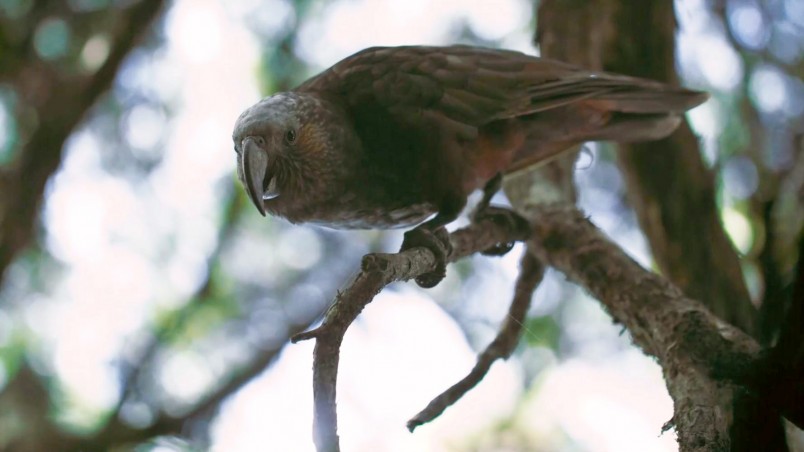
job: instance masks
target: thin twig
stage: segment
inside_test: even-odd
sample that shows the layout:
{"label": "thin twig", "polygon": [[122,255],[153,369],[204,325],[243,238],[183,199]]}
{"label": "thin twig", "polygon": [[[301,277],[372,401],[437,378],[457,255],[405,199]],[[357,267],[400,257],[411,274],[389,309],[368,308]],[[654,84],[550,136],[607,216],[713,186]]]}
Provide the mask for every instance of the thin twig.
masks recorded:
{"label": "thin twig", "polygon": [[478,357],[476,364],[467,376],[432,400],[425,409],[408,421],[407,427],[412,433],[416,427],[433,420],[442,414],[444,410],[456,402],[477,385],[487,374],[493,363],[499,359],[507,359],[514,350],[519,342],[528,310],[531,304],[532,295],[542,280],[544,273],[544,265],[531,253],[526,251],[522,256],[520,273],[515,288],[514,296],[506,320],[500,329],[496,337]]}

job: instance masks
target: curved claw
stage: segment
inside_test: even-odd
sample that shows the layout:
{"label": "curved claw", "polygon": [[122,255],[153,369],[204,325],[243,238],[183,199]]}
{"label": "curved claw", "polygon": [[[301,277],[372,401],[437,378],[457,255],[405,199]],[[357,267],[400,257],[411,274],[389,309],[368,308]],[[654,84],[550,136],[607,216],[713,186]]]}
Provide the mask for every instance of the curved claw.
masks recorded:
{"label": "curved claw", "polygon": [[[476,222],[489,218],[496,223],[506,225],[509,229],[519,231],[529,229],[529,221],[511,209],[490,205],[484,205],[473,215],[473,221]],[[515,244],[515,242],[509,242],[505,243],[498,243],[487,249],[480,253],[487,256],[502,256],[509,252]]]}
{"label": "curved claw", "polygon": [[253,137],[247,137],[243,142],[243,147],[241,163],[242,167],[241,169],[245,179],[245,187],[249,197],[260,213],[264,216],[266,215],[263,199],[264,185],[269,163],[269,158],[267,152],[258,145]]}
{"label": "curved claw", "polygon": [[503,243],[498,243],[489,248],[480,252],[485,256],[497,257],[502,256],[506,254],[514,248],[515,242],[507,242]]}
{"label": "curved claw", "polygon": [[433,231],[421,226],[408,231],[404,235],[404,239],[400,251],[404,251],[416,247],[424,247],[430,250],[433,254],[436,260],[436,267],[434,271],[422,274],[415,278],[416,283],[423,288],[431,288],[437,285],[446,275],[446,269],[447,259],[452,249],[448,233],[443,226]]}

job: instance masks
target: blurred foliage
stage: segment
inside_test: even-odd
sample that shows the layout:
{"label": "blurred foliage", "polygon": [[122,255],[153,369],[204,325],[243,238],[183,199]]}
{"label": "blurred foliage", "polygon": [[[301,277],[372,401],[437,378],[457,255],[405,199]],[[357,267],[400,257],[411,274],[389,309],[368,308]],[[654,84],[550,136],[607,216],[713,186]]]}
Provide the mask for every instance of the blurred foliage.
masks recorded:
{"label": "blurred foliage", "polygon": [[746,278],[760,308],[761,333],[765,341],[773,341],[790,303],[799,241],[803,239],[804,222],[801,217],[804,206],[804,192],[791,186],[793,180],[800,179],[804,157],[804,68],[804,23],[801,19],[802,8],[799,1],[722,1],[715,3],[713,11],[725,30],[725,39],[737,52],[741,69],[740,81],[722,107],[728,112],[726,126],[721,135],[716,164],[723,202],[724,222],[740,230],[739,222],[731,212],[735,212],[744,217],[750,239],[744,247],[736,237],[737,246],[745,255]]}

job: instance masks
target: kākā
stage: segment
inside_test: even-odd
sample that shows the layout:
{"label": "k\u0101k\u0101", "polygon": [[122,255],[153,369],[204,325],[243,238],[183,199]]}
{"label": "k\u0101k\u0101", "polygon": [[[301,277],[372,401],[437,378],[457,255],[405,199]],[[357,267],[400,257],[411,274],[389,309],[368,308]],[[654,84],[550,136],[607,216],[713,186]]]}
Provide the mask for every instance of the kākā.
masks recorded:
{"label": "k\u0101k\u0101", "polygon": [[373,47],[354,54],[288,92],[278,93],[263,99],[242,113],[236,122],[233,138],[238,161],[238,175],[257,210],[286,218],[293,223],[310,222],[336,228],[390,228],[412,226],[436,215],[406,234],[403,249],[424,245],[434,251],[440,268],[416,280],[421,286],[434,286],[443,276],[448,245],[442,228],[460,214],[470,193],[486,185],[486,202],[499,186],[500,175],[545,161],[583,141],[607,140],[624,142],[659,139],[671,133],[680,123],[682,113],[706,100],[707,94],[639,78],[586,70],[569,64],[512,51],[464,46],[438,47]]}

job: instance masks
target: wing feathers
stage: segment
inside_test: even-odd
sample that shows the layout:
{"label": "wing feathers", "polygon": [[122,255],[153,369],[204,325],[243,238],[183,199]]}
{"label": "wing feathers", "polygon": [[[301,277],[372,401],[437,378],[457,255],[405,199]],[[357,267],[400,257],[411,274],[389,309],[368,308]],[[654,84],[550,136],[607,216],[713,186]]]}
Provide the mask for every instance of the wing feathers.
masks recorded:
{"label": "wing feathers", "polygon": [[589,72],[565,63],[526,55],[518,52],[462,46],[447,47],[400,47],[367,49],[342,61],[323,73],[300,86],[297,90],[326,91],[339,94],[352,109],[370,104],[383,106],[401,121],[406,121],[406,115],[418,115],[423,110],[461,123],[463,128],[475,128],[495,120],[531,114],[577,102],[605,111],[657,114],[682,112],[703,102],[708,97],[704,93],[687,90],[648,80],[600,72]]}

